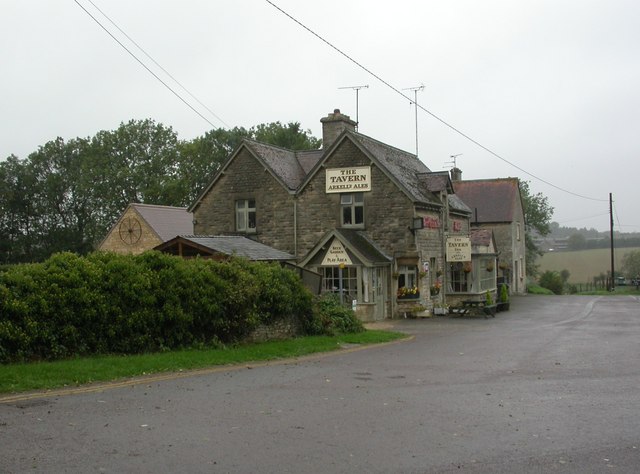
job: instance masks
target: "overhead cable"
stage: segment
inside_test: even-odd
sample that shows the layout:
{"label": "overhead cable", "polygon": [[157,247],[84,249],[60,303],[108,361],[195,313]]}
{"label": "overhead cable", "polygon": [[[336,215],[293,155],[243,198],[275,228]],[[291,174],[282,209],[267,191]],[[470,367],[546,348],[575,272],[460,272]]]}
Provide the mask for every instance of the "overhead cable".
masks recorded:
{"label": "overhead cable", "polygon": [[264,0],[269,4],[307,31],[350,61],[390,89],[407,100],[426,113],[447,127],[490,154],[515,168],[529,176],[558,190],[577,197],[589,200],[601,202],[607,202],[607,199],[600,199],[579,194],[556,185],[524,169],[493,151],[424,107],[415,100],[406,95],[400,90],[369,69],[347,54],[298,20],[278,6],[270,0]]}
{"label": "overhead cable", "polygon": [[[93,15],[77,0],[73,1],[89,16],[114,40],[132,57],[143,67],[166,88],[188,107],[210,125],[214,128],[219,128],[188,102],[169,85],[164,81],[141,60],[117,38]],[[216,116],[223,124],[224,122]]]}

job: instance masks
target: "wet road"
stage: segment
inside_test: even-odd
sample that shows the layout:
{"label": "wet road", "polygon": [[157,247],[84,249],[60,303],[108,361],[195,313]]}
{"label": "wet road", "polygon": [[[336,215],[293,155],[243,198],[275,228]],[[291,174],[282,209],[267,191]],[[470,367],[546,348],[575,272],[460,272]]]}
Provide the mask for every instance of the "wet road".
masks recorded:
{"label": "wet road", "polygon": [[87,393],[0,402],[0,473],[174,472],[311,473],[325,472],[508,473],[520,472],[640,473],[640,301],[633,297],[526,297],[512,299],[512,310],[493,319],[449,318],[397,321],[394,329],[415,335],[411,341],[279,364],[238,368]]}

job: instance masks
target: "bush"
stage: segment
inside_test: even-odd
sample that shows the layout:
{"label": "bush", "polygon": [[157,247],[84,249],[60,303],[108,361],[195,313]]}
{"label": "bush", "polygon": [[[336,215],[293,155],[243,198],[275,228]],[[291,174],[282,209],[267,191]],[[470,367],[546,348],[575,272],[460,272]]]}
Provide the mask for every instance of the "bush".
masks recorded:
{"label": "bush", "polygon": [[16,265],[0,272],[0,362],[63,358],[78,355],[105,353],[136,353],[178,348],[196,345],[239,341],[261,324],[268,324],[282,317],[297,317],[305,328],[311,327],[314,318],[312,296],[302,285],[296,274],[275,264],[253,263],[238,259],[221,262],[199,259],[188,260],[156,252],[149,252],[138,256],[96,253],[83,257],[68,253],[57,254],[41,264]]}
{"label": "bush", "polygon": [[321,334],[332,335],[337,332],[350,333],[363,331],[364,329],[361,321],[357,318],[352,310],[340,304],[339,298],[333,294],[326,294],[317,298],[315,302],[314,313],[314,318],[308,333],[315,334]]}
{"label": "bush", "polygon": [[559,295],[563,293],[564,283],[561,276],[558,272],[550,271],[546,271],[540,276],[539,281],[540,286],[549,290],[553,293]]}

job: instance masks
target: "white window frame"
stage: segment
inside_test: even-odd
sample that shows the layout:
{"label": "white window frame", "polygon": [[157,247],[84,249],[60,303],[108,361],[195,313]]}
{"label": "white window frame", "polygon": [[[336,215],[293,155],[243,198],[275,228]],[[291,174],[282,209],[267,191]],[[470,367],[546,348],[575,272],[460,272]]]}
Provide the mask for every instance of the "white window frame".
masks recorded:
{"label": "white window frame", "polygon": [[[358,228],[364,228],[364,193],[349,193],[340,195],[341,213],[341,223],[343,227]],[[358,211],[359,208],[361,211],[361,222],[356,222]],[[346,222],[345,215],[345,211],[349,211],[350,222]]]}
{"label": "white window frame", "polygon": [[255,199],[241,199],[236,201],[235,209],[236,217],[236,231],[247,233],[256,233],[256,212]]}

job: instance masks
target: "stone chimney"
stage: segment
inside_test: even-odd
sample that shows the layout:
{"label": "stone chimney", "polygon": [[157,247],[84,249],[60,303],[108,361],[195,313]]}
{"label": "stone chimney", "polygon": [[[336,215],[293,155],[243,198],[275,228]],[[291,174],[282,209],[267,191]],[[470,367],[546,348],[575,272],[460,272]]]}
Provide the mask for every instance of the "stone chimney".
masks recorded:
{"label": "stone chimney", "polygon": [[454,182],[458,181],[462,181],[462,170],[456,167],[455,167],[451,169],[451,180]]}
{"label": "stone chimney", "polygon": [[320,120],[323,128],[323,148],[326,149],[331,146],[339,135],[345,130],[355,131],[357,125],[355,121],[351,120],[349,116],[342,114],[339,109],[334,109],[334,112],[325,117]]}

